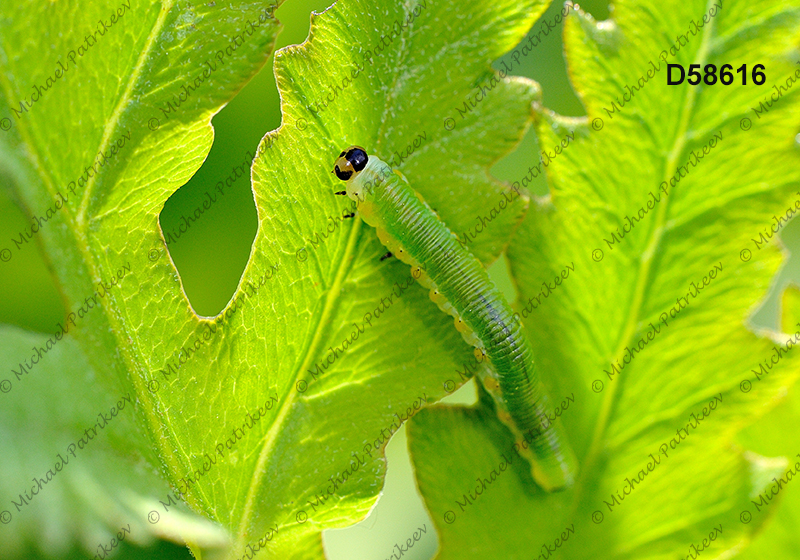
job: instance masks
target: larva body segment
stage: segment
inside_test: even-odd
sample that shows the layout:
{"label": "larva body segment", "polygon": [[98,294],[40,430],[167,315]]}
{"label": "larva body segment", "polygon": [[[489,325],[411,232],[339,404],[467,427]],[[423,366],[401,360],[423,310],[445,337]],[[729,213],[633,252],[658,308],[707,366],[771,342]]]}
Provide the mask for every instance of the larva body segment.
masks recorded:
{"label": "larva body segment", "polygon": [[[496,403],[499,418],[510,428],[517,442],[531,442],[519,447],[519,452],[531,462],[533,478],[546,490],[552,491],[571,486],[575,480],[577,462],[559,420],[551,421],[552,407],[537,374],[532,348],[520,325],[514,320],[511,307],[489,278],[482,264],[468,251],[460,246],[455,236],[405,180],[377,157],[358,153],[361,148],[354,147],[346,154],[356,153],[356,158],[340,157],[335,168],[338,177],[347,181],[347,195],[358,203],[359,214],[368,224],[377,228],[380,241],[402,261],[424,271],[422,285],[430,289],[430,298],[444,312],[454,317],[455,325],[467,342],[476,348],[476,357],[486,360],[494,371],[494,376],[485,375],[481,381]],[[360,212],[365,202],[370,211]]]}

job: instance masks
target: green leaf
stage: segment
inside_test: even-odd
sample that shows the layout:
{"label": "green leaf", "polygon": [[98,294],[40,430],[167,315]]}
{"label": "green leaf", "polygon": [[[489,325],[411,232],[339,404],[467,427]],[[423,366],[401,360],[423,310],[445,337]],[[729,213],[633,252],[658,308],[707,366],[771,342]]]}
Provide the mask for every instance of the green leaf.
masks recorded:
{"label": "green leaf", "polygon": [[[0,143],[0,163],[29,214],[40,216],[97,155],[128,132],[117,157],[91,177],[37,235],[54,270],[68,310],[76,313],[100,289],[99,308],[81,312],[71,333],[101,381],[133,394],[139,422],[160,457],[162,473],[176,488],[164,503],[181,493],[192,509],[220,524],[231,535],[230,558],[263,545],[274,558],[321,558],[321,529],[349,525],[366,514],[379,495],[385,468],[382,449],[402,420],[445,394],[442,383],[453,367],[472,355],[448,320],[413,282],[405,265],[382,261],[377,235],[358,220],[341,221],[344,204],[330,170],[336,155],[349,143],[359,143],[389,162],[417,139],[423,142],[397,166],[461,236],[487,215],[491,223],[469,243],[487,264],[504,249],[528,202],[523,196],[497,214],[489,214],[508,194],[508,188],[489,178],[487,168],[519,142],[532,118],[531,107],[540,93],[533,83],[522,79],[499,80],[488,65],[519,41],[545,7],[541,2],[427,2],[343,2],[312,18],[311,40],[277,54],[276,73],[283,101],[284,126],[264,139],[251,172],[260,225],[251,258],[232,301],[216,319],[197,317],[186,298],[158,227],[158,214],[165,201],[200,165],[214,137],[209,119],[258,68],[268,54],[278,25],[272,20],[251,36],[236,38],[265,7],[261,4],[206,3],[132,7],[130,25],[98,42],[84,66],[17,121]],[[66,52],[80,31],[98,18],[95,8],[70,16],[75,34],[43,28],[44,41],[22,41],[25,30],[62,4],[4,7],[2,38],[2,96],[7,105],[22,97],[52,69],[52,52]],[[164,105],[214,63],[216,53],[235,43],[238,48],[172,113]],[[341,90],[325,111],[308,106],[325,98],[337,84]],[[331,364],[316,380],[308,373],[330,358]],[[362,74],[344,87],[355,63],[365,68]],[[119,279],[107,292],[96,284]],[[190,486],[180,480],[199,470]],[[175,515],[160,509],[162,520]]]}
{"label": "green leaf", "polygon": [[[759,115],[753,109],[779,85],[794,84],[796,66],[794,57],[800,12],[796,3],[727,2],[715,9],[715,3],[626,1],[616,4],[613,21],[597,23],[584,14],[571,14],[564,33],[571,78],[588,112],[586,119],[567,119],[544,111],[538,127],[541,146],[552,154],[545,167],[552,193],[526,217],[508,253],[537,357],[555,403],[575,398],[561,415],[581,460],[581,475],[574,489],[559,494],[543,495],[514,459],[511,436],[484,410],[437,407],[415,417],[409,435],[420,490],[440,533],[441,558],[533,558],[557,545],[562,558],[622,558],[673,558],[693,553],[692,545],[714,557],[745,546],[764,518],[742,523],[740,516],[780,469],[734,445],[735,434],[767,411],[797,376],[797,355],[792,350],[759,381],[752,371],[770,357],[774,342],[747,329],[747,318],[767,290],[782,257],[774,242],[753,242],[794,204],[799,172],[796,143],[797,84]],[[718,66],[766,65],[766,84],[698,86],[666,84],[666,62]],[[695,35],[676,40],[711,10],[719,12]],[[705,157],[680,172],[696,152]]]}
{"label": "green leaf", "polygon": [[[148,370],[145,361],[129,366],[145,346],[136,333],[140,329],[153,339],[172,317],[160,306],[159,295],[177,284],[174,268],[163,266],[159,275],[149,276],[153,258],[165,253],[158,229],[158,212],[169,195],[198,169],[214,138],[209,119],[267,59],[279,27],[270,12],[275,8],[261,3],[239,3],[235,8],[206,3],[138,2],[133,0],[112,6],[43,2],[4,4],[0,10],[0,91],[3,105],[0,166],[4,184],[32,219],[30,225],[6,250],[19,253],[41,243],[74,323],[58,349],[52,348],[54,336],[3,334],[3,355],[14,370],[35,358],[31,345],[48,349],[32,370],[14,382],[9,408],[3,408],[4,451],[8,452],[0,499],[13,516],[1,540],[19,553],[32,544],[51,553],[78,541],[90,551],[130,522],[133,542],[146,543],[154,534],[207,549],[223,546],[229,538],[211,523],[174,508],[152,527],[147,514],[167,498],[168,487],[154,479],[153,458],[165,424],[151,398],[143,400],[133,376]],[[133,449],[116,457],[106,452],[114,446],[99,444],[69,475],[49,483],[56,486],[27,510],[10,505],[34,476],[43,476],[52,468],[64,441],[72,442],[97,414],[122,396],[130,395],[148,434],[148,446],[138,442],[132,416],[113,433]],[[98,283],[110,281],[121,267],[128,267],[127,278],[107,291]],[[260,26],[247,35],[248,19]],[[100,387],[87,392],[86,379]],[[37,29],[37,41],[30,40],[32,27]],[[53,384],[49,378],[59,375],[64,381]],[[65,510],[74,512],[74,519],[65,519]],[[140,265],[131,275],[131,261]]]}
{"label": "green leaf", "polygon": [[[146,522],[149,513],[158,508],[169,488],[149,465],[153,458],[140,453],[148,448],[137,429],[130,393],[111,393],[103,387],[76,342],[67,336],[50,348],[36,368],[18,379],[14,376],[2,381],[3,399],[0,409],[0,452],[3,470],[1,513],[4,557],[31,557],[36,547],[44,555],[63,554],[73,546],[83,545],[94,553],[99,544],[107,545],[123,527],[129,529],[124,541],[144,546],[159,536],[182,544],[185,538],[208,549],[227,546],[227,534],[206,520],[181,510],[156,523]],[[0,360],[6,365],[19,360],[20,349],[47,348],[48,336],[30,333],[5,325],[0,327]]]}

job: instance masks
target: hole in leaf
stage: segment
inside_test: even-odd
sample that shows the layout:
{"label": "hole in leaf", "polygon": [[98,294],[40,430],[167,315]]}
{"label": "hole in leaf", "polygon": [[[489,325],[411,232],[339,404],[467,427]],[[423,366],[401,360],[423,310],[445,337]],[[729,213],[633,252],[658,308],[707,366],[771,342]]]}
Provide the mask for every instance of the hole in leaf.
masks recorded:
{"label": "hole in leaf", "polygon": [[[281,123],[280,102],[273,72],[274,55],[260,71],[213,119],[215,134],[214,143],[206,160],[194,176],[167,200],[158,219],[171,257],[177,269],[185,292],[194,311],[201,316],[215,316],[223,310],[234,294],[248,261],[258,227],[255,203],[250,181],[250,167],[261,138],[269,131],[276,129]],[[308,0],[287,10],[279,7],[275,16],[284,24],[275,49],[301,43],[308,35],[311,10],[322,11],[330,4],[329,0]]]}

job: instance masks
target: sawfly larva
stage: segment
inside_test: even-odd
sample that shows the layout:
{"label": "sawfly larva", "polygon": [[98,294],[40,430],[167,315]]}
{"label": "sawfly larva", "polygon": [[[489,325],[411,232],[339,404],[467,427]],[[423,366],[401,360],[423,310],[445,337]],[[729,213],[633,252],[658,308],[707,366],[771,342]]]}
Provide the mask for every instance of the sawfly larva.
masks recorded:
{"label": "sawfly larva", "polygon": [[520,452],[531,462],[533,478],[543,489],[552,491],[571,486],[576,476],[577,462],[559,420],[551,423],[552,408],[536,370],[532,347],[507,301],[491,281],[482,263],[458,243],[457,238],[399,173],[375,156],[368,156],[363,147],[351,146],[337,158],[333,171],[339,179],[346,181],[346,191],[339,191],[356,202],[358,214],[370,225],[376,228],[378,237],[391,253],[410,266],[419,282],[430,291],[430,299],[454,318],[455,326],[466,342],[473,346],[479,361],[487,359],[490,366],[480,374],[482,384],[495,401],[499,419],[510,428],[516,439],[530,441],[529,446],[520,446]]}

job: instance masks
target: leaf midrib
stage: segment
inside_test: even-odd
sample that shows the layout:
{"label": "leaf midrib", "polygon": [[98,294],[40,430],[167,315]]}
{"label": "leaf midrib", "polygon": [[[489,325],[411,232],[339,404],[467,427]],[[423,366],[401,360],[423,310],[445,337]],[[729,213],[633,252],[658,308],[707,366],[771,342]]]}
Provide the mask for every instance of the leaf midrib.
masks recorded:
{"label": "leaf midrib", "polygon": [[[235,557],[244,544],[243,540],[252,511],[254,501],[261,483],[265,464],[277,440],[281,428],[298,394],[290,388],[289,392],[269,430],[262,440],[263,444],[247,496],[243,513],[236,536],[236,542],[231,557]],[[325,306],[312,341],[307,351],[304,361],[295,373],[292,379],[297,380],[300,373],[308,369],[315,355],[323,334],[322,325],[327,324],[339,294],[356,245],[363,221],[357,217],[348,240],[344,257],[340,261],[339,267],[333,284],[327,293]],[[385,134],[386,116],[391,105],[390,101],[396,98],[397,85],[403,64],[399,63],[388,95],[385,99],[384,108],[381,124],[376,134],[376,148],[379,152]],[[400,42],[400,60],[405,61],[410,51],[405,42]],[[312,24],[308,39],[301,47],[312,40],[314,29]],[[408,33],[412,33],[413,29],[409,28]],[[420,5],[418,1],[414,5]]]}
{"label": "leaf midrib", "polygon": [[[666,227],[666,218],[673,199],[669,198],[660,206],[650,236],[650,240],[641,255],[637,278],[627,316],[628,318],[621,333],[617,347],[613,354],[613,359],[622,360],[626,347],[630,344],[638,330],[640,315],[648,282],[653,272],[653,258],[661,243]],[[603,440],[615,404],[619,389],[625,378],[621,377],[611,384],[604,395],[591,443],[589,447],[573,497],[572,517],[577,511],[590,473],[595,466],[603,450]],[[686,133],[699,88],[689,87],[671,150],[666,159],[663,178],[669,183],[668,170],[675,168],[687,142]],[[715,22],[713,18],[710,23],[704,30],[696,59],[703,66],[707,59]],[[706,13],[714,3],[714,0],[707,0]]]}
{"label": "leaf midrib", "polygon": [[344,282],[347,273],[351,267],[356,246],[363,221],[357,219],[352,227],[343,257],[339,260],[339,264],[333,284],[328,289],[322,314],[317,323],[317,327],[304,359],[292,377],[292,383],[288,385],[289,389],[271,426],[262,439],[262,445],[247,495],[244,508],[237,532],[235,544],[230,554],[231,559],[238,556],[245,544],[245,537],[257,494],[266,472],[264,467],[279,436],[284,422],[288,416],[298,394],[295,388],[295,382],[303,371],[309,369],[319,347],[325,330],[323,326],[328,324],[330,317],[333,312]]}
{"label": "leaf midrib", "polygon": [[[112,113],[103,130],[99,151],[103,152],[108,148],[112,135],[117,128],[120,119],[131,99],[133,90],[138,82],[147,59],[150,55],[156,40],[176,0],[163,0],[157,20],[137,60],[122,96],[119,99]],[[97,181],[98,174],[94,174],[88,181],[76,217],[78,227],[82,235],[85,234],[86,216],[91,196]]]}
{"label": "leaf midrib", "polygon": [[[127,367],[127,377],[139,399],[146,401],[139,408],[150,426],[150,440],[159,451],[162,460],[176,473],[180,467],[166,440],[157,436],[160,424],[156,413],[156,409],[149,398],[149,392],[144,389],[142,378],[130,374],[137,369],[128,344],[116,344]],[[74,233],[75,246],[92,280],[102,280],[90,250],[80,214],[85,211],[84,204],[89,199],[86,192],[77,217],[73,217],[71,209],[65,204],[62,208],[66,216],[65,221],[71,226],[69,230]],[[19,134],[31,157],[45,188],[52,198],[56,198],[53,179],[45,166],[41,165],[39,153],[26,125],[21,120],[18,124]],[[154,43],[153,38],[159,34],[174,4],[174,0],[164,0],[159,15],[146,43],[147,47],[136,63],[141,63]],[[110,306],[100,306],[103,314],[117,342],[122,342],[123,325],[111,311]],[[101,146],[118,122],[126,96],[131,90],[142,70],[137,67],[125,92],[115,108],[116,119],[112,128],[106,127]],[[72,304],[56,275],[48,251],[42,251],[43,257],[46,261],[55,281],[57,290],[67,310]],[[10,99],[11,88],[4,74],[0,78],[6,97]]]}

